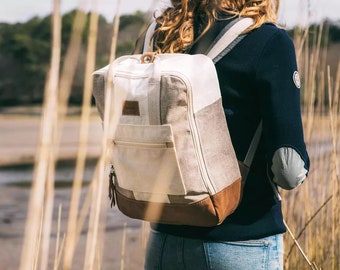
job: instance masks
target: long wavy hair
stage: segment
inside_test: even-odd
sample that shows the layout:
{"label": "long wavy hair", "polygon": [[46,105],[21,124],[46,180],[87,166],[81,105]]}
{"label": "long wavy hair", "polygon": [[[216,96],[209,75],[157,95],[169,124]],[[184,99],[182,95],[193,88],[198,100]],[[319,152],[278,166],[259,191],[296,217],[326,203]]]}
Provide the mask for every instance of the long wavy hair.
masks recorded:
{"label": "long wavy hair", "polygon": [[[264,22],[271,22],[276,24],[279,5],[279,0],[171,0],[172,6],[165,9],[163,12],[156,20],[158,27],[154,34],[155,40],[157,41],[155,45],[158,52],[163,53],[168,52],[172,53],[177,52],[185,52],[210,29],[215,20],[220,20],[224,18],[219,14],[230,14],[229,18],[233,18],[239,16],[254,18],[255,24],[246,31],[250,31],[261,26]],[[199,34],[195,36],[197,29]]]}

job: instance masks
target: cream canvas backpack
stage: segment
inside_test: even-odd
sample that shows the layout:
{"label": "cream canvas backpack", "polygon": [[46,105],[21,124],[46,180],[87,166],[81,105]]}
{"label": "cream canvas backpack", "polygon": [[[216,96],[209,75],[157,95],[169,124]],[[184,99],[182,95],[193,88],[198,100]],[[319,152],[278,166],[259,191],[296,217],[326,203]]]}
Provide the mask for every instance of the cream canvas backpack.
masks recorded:
{"label": "cream canvas backpack", "polygon": [[[242,18],[231,22],[212,45],[207,55],[199,54],[194,55],[182,54],[157,54],[149,53],[148,45],[155,26],[150,26],[145,39],[144,54],[122,56],[109,65],[95,72],[93,93],[100,116],[104,121],[105,110],[114,111],[114,120],[110,120],[110,124],[114,125],[109,154],[109,158],[114,169],[113,196],[120,210],[129,217],[155,222],[169,224],[204,226],[214,226],[219,224],[236,209],[240,201],[242,182],[240,168],[232,145],[222,104],[219,84],[214,64],[227,53],[245,36],[241,33],[253,23],[252,19]],[[249,168],[256,148],[260,132],[256,134],[243,165]]]}

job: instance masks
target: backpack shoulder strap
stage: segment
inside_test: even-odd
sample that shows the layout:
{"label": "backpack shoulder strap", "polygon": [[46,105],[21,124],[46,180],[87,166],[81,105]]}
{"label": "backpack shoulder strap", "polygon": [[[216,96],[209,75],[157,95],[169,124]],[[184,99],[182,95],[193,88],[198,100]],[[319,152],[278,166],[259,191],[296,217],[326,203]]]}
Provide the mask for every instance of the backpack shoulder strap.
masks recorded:
{"label": "backpack shoulder strap", "polygon": [[140,54],[144,52],[149,52],[153,51],[152,48],[151,43],[152,45],[152,37],[154,30],[156,26],[156,22],[153,20],[148,26],[146,30],[140,35],[136,42],[134,52],[133,50],[133,54]]}
{"label": "backpack shoulder strap", "polygon": [[146,29],[138,38],[135,44],[134,50],[133,50],[132,54],[141,54],[143,51],[144,42],[146,33]]}
{"label": "backpack shoulder strap", "polygon": [[149,25],[147,29],[144,41],[143,52],[152,52],[153,50],[153,39],[152,37],[157,24],[155,20],[153,20]]}
{"label": "backpack shoulder strap", "polygon": [[262,120],[261,120],[258,126],[254,136],[252,140],[247,153],[243,162],[243,164],[247,166],[248,167],[250,167],[252,162],[260,140],[262,132]]}
{"label": "backpack shoulder strap", "polygon": [[[244,31],[252,25],[254,24],[254,20],[251,18],[242,18],[242,17],[233,20],[224,28],[216,38],[208,49],[206,55],[212,59],[214,63],[218,62],[221,58],[231,51],[246,35]],[[242,162],[246,170],[245,175],[245,179],[251,165],[261,137],[262,131],[262,121],[260,121],[250,145],[247,153],[243,162]]]}
{"label": "backpack shoulder strap", "polygon": [[220,33],[212,43],[208,49],[206,55],[212,59],[214,63],[218,62],[221,58],[231,51],[232,48],[246,36],[243,32],[252,25],[254,22],[252,18],[244,17],[239,18],[235,19],[228,24]]}
{"label": "backpack shoulder strap", "polygon": [[261,137],[262,133],[262,120],[261,120],[258,126],[254,136],[252,140],[248,149],[248,151],[243,161],[239,161],[240,171],[241,169],[242,181],[243,185],[245,184],[250,168],[251,165]]}
{"label": "backpack shoulder strap", "polygon": [[[252,18],[244,18],[240,17],[240,18],[235,19],[228,24],[221,32],[214,41],[208,49],[206,55],[210,57],[215,63],[219,60],[225,55],[239,42],[246,36],[246,34],[242,34],[247,28],[251,26],[254,22]],[[152,44],[153,44],[152,40],[152,36],[154,32],[156,26],[156,22],[154,19],[149,25],[145,35],[143,48],[143,52],[153,52]]]}

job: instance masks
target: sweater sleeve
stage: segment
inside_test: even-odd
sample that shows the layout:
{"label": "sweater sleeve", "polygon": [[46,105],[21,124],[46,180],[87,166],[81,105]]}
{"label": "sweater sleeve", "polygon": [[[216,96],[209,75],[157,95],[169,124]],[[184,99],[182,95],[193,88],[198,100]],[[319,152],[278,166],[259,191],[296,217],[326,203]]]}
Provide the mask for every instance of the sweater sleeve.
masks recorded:
{"label": "sweater sleeve", "polygon": [[278,29],[276,33],[269,39],[258,61],[256,78],[258,87],[260,107],[263,124],[264,139],[268,168],[271,168],[270,176],[275,183],[284,188],[289,189],[293,188],[301,183],[305,178],[309,169],[309,159],[304,140],[300,106],[300,80],[296,62],[295,48],[292,41],[285,31]]}

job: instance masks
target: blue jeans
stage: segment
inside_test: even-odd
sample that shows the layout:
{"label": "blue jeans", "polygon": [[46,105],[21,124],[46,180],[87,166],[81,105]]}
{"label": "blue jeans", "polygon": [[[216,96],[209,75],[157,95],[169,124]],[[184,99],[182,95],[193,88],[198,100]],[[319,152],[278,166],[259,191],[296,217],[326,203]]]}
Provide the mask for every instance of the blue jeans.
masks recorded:
{"label": "blue jeans", "polygon": [[280,234],[256,240],[232,242],[223,241],[219,242],[212,242],[196,239],[184,238],[158,232],[151,230],[148,244],[145,265],[145,270],[168,270],[172,269],[179,270],[207,270],[258,270],[262,269],[271,270],[283,270],[283,236]]}

